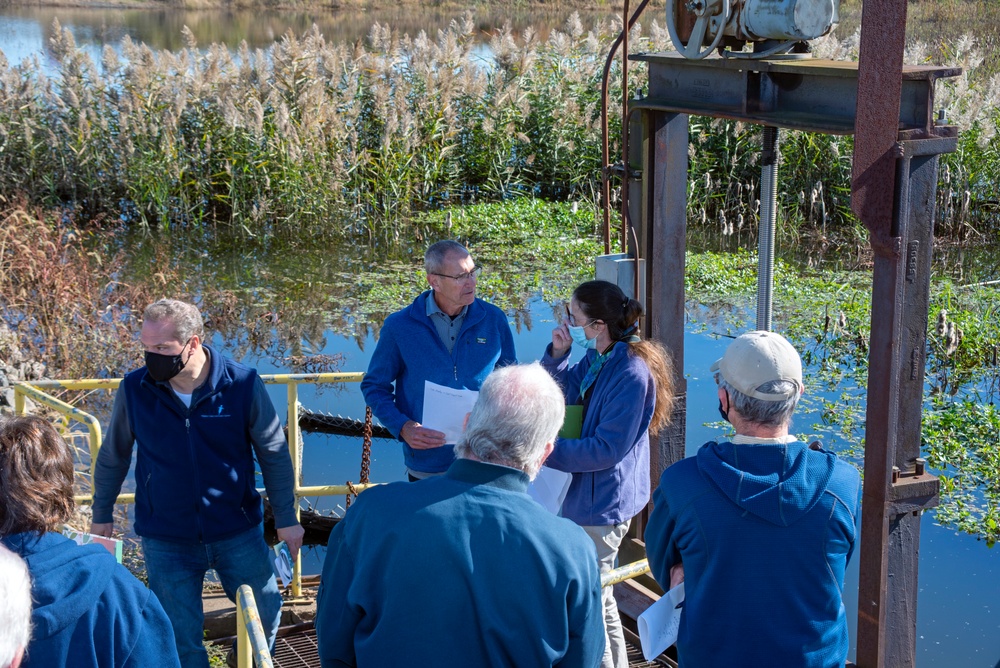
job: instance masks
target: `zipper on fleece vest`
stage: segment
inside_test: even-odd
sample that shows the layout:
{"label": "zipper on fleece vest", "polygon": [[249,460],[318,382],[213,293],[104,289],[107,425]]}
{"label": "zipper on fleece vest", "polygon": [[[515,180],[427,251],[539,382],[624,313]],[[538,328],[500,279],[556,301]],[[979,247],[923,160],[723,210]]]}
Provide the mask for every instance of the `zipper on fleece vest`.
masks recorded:
{"label": "zipper on fleece vest", "polygon": [[[196,494],[201,489],[198,469],[197,462],[190,433],[190,419],[191,407],[186,410],[188,414],[185,418],[185,423],[187,443],[192,463],[192,473],[195,478],[195,486]],[[194,507],[198,540],[203,542],[204,536],[199,501],[196,497]]]}

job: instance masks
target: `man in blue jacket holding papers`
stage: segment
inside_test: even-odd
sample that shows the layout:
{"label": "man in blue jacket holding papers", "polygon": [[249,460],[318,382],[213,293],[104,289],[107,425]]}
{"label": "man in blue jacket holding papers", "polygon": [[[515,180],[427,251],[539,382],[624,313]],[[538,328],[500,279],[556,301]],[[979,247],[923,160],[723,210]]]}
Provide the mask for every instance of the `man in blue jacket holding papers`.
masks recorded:
{"label": "man in blue jacket holding papers", "polygon": [[758,330],[738,336],[711,370],[717,374],[719,410],[737,432],[731,441],[706,443],[695,456],[678,462],[663,472],[645,534],[647,553],[653,576],[666,589],[683,578],[685,597],[676,645],[682,668],[726,666],[796,666],[802,668],[831,668],[844,666],[849,647],[847,619],[842,599],[845,569],[854,547],[860,488],[859,472],[830,452],[806,444],[789,434],[790,420],[803,390],[801,361],[795,349],[779,334]]}
{"label": "man in blue jacket holding papers", "polygon": [[443,473],[454,459],[453,443],[447,443],[444,432],[422,426],[425,381],[456,389],[478,390],[485,378],[494,368],[516,363],[513,338],[506,316],[500,309],[476,297],[477,279],[481,272],[466,248],[456,241],[435,242],[425,253],[425,269],[431,289],[418,296],[411,305],[389,316],[381,329],[378,342],[361,387],[367,403],[378,420],[403,442],[405,464],[411,481]]}

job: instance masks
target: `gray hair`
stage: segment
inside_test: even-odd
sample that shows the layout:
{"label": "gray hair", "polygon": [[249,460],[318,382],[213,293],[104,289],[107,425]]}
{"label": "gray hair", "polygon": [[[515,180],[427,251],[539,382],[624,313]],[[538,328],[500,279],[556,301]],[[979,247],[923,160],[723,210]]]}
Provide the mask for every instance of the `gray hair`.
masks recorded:
{"label": "gray hair", "polygon": [[731,407],[735,409],[743,419],[758,425],[772,427],[779,427],[790,423],[800,396],[799,387],[794,381],[786,380],[775,380],[766,382],[755,389],[759,392],[777,394],[792,394],[788,399],[773,401],[760,400],[746,395],[732,387],[720,374],[718,378],[719,387],[728,393]]}
{"label": "gray hair", "polygon": [[0,667],[6,667],[12,664],[21,650],[26,650],[30,639],[31,623],[31,582],[27,565],[21,557],[0,543]]}
{"label": "gray hair", "polygon": [[424,255],[425,269],[427,273],[434,273],[441,270],[446,259],[450,255],[455,254],[459,255],[463,259],[470,254],[466,247],[457,241],[449,240],[444,240],[435,243],[428,248]]}
{"label": "gray hair", "polygon": [[483,383],[464,432],[455,447],[456,456],[515,468],[523,471],[533,478],[538,473],[547,444],[554,442],[564,420],[565,403],[562,391],[546,370],[536,362],[531,364],[507,366],[492,372]]}
{"label": "gray hair", "polygon": [[156,322],[169,321],[175,326],[175,335],[178,341],[185,343],[196,334],[200,339],[204,340],[204,329],[202,316],[197,307],[189,303],[174,299],[161,299],[146,307],[142,317],[144,321]]}

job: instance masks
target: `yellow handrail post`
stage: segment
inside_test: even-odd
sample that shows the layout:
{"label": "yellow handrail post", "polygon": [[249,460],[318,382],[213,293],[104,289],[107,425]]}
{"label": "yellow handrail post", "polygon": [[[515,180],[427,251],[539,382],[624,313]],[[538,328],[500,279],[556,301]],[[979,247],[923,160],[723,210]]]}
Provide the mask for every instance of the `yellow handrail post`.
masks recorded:
{"label": "yellow handrail post", "polygon": [[20,389],[20,384],[15,382],[14,385],[14,411],[16,415],[23,415],[25,411],[25,398]]}
{"label": "yellow handrail post", "polygon": [[15,395],[15,412],[21,416],[24,412],[25,407],[24,402],[26,396],[30,396],[33,400],[54,409],[67,418],[76,420],[86,425],[89,433],[89,447],[91,458],[90,466],[91,482],[91,493],[88,498],[92,501],[93,493],[93,477],[97,456],[102,440],[102,432],[100,424],[96,417],[48,394],[31,384],[16,381],[14,385]]}
{"label": "yellow handrail post", "polygon": [[237,589],[237,640],[236,649],[237,665],[241,668],[273,668],[272,660],[252,590],[249,585],[244,584]]}
{"label": "yellow handrail post", "polygon": [[[288,402],[288,432],[289,450],[292,462],[294,479],[293,484],[296,518],[299,518],[299,509],[302,461],[301,452],[301,435],[298,418],[298,382],[288,382],[287,390]],[[301,549],[293,562],[293,573],[291,587],[293,597],[298,599],[301,595]]]}

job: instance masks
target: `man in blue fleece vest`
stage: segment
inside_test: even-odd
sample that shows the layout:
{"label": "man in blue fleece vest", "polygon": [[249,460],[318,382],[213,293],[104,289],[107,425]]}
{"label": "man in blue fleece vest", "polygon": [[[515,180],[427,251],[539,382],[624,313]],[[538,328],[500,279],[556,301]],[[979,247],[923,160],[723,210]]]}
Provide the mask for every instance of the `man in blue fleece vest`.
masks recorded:
{"label": "man in blue fleece vest", "polygon": [[458,458],[445,474],[412,484],[394,483],[365,491],[331,534],[317,601],[317,641],[322,668],[403,665],[417,668],[445,666],[488,668],[495,666],[596,668],[604,650],[603,612],[595,547],[582,528],[545,510],[525,492],[551,450],[565,413],[563,393],[546,371],[536,364],[500,368],[486,379],[455,450]]}
{"label": "man in blue fleece vest", "polygon": [[92,534],[112,535],[113,507],[129,468],[134,443],[137,447],[134,531],[141,537],[149,583],[172,622],[178,652],[184,668],[209,666],[203,643],[202,583],[207,570],[214,569],[231,600],[242,583],[252,587],[264,629],[272,646],[280,619],[281,598],[262,531],[262,501],[256,489],[254,458],[259,466],[274,514],[278,537],[287,543],[293,559],[297,556],[304,532],[297,519],[294,497],[294,474],[281,423],[256,371],[225,358],[203,343],[203,320],[195,305],[166,298],[151,305],[144,311],[141,335],[147,365],[126,375],[116,395],[106,437],[98,455],[95,471]]}
{"label": "man in blue fleece vest", "polygon": [[711,369],[716,374],[720,412],[737,432],[731,441],[706,443],[694,456],[676,463],[663,472],[644,537],[652,574],[665,589],[683,580],[685,596],[677,643],[681,668],[783,666],[831,668],[844,666],[849,647],[847,618],[842,599],[845,569],[854,548],[860,489],[859,471],[817,445],[808,446],[788,433],[792,415],[803,389],[801,361],[795,349],[779,334],[757,330],[737,337]]}
{"label": "man in blue fleece vest", "polygon": [[466,248],[457,242],[448,240],[435,243],[425,252],[425,269],[431,289],[418,296],[411,305],[389,316],[383,325],[361,389],[376,418],[403,443],[405,464],[411,481],[443,473],[454,459],[453,444],[445,444],[445,433],[422,426],[425,381],[457,389],[478,390],[487,375],[497,367],[516,363],[513,338],[506,316],[500,309],[476,297],[477,278],[481,272]]}

